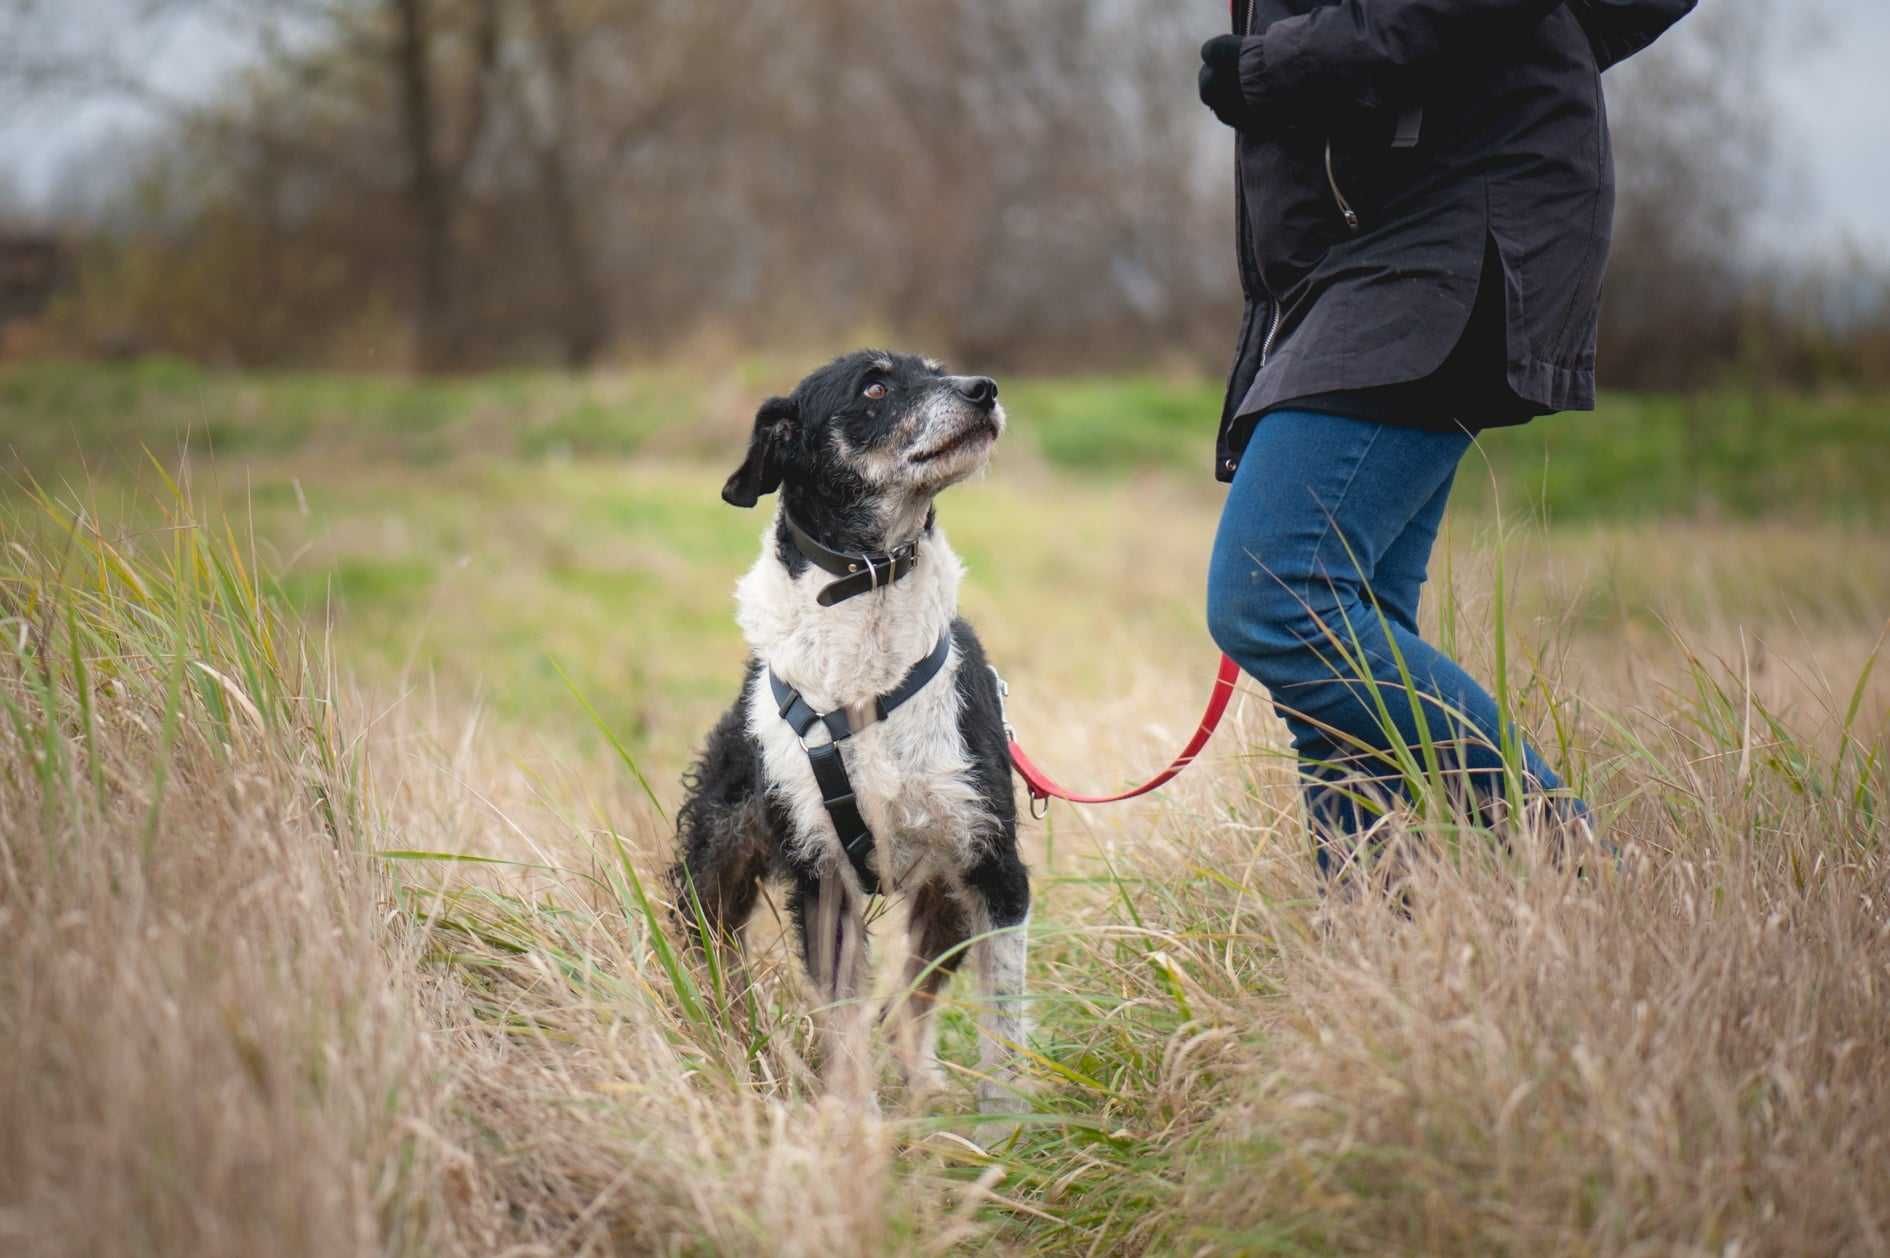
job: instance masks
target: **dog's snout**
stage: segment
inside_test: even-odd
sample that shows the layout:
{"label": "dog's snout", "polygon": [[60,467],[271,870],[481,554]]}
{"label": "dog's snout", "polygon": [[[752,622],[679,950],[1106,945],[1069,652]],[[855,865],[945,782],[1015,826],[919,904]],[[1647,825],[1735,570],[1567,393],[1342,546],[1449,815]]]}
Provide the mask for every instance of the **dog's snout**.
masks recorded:
{"label": "dog's snout", "polygon": [[976,405],[987,406],[995,402],[998,392],[997,383],[989,377],[953,377],[953,386],[960,395]]}

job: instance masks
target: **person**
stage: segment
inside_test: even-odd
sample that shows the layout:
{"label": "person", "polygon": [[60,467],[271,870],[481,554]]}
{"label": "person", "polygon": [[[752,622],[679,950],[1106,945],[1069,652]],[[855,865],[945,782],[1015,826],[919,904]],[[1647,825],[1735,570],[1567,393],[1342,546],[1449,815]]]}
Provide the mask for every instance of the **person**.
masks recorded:
{"label": "person", "polygon": [[1645,47],[1693,8],[1694,0],[1234,0],[1234,31],[1204,44],[1198,86],[1202,102],[1237,133],[1238,258],[1245,307],[1216,443],[1216,477],[1231,484],[1212,550],[1206,614],[1215,641],[1267,690],[1290,730],[1320,863],[1327,870],[1368,842],[1432,742],[1446,783],[1478,819],[1500,819],[1513,767],[1526,792],[1575,822],[1589,813],[1536,748],[1501,728],[1499,704],[1454,661],[1419,635],[1418,607],[1432,549],[1460,461],[1479,431],[1594,406],[1597,307],[1611,230],[1615,184],[1600,74]]}

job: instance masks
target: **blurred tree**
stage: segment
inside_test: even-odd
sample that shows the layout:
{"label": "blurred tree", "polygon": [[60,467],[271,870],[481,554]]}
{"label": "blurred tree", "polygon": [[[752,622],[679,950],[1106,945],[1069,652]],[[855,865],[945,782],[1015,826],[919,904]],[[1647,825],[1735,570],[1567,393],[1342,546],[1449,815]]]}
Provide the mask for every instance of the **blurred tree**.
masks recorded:
{"label": "blurred tree", "polygon": [[[415,360],[425,367],[530,354],[548,338],[566,363],[585,365],[618,333],[655,345],[713,324],[747,335],[828,335],[856,327],[893,325],[987,360],[1127,351],[1142,357],[1225,337],[1233,284],[1225,260],[1225,163],[1188,90],[1196,45],[1212,21],[1149,0],[994,7],[964,0],[898,7],[839,0],[743,5],[680,0],[118,0],[123,23],[148,27],[212,18],[248,48],[228,86],[207,102],[176,97],[136,71],[136,57],[104,58],[70,43],[35,64],[35,83],[139,98],[173,124],[148,162],[192,174],[157,181],[200,202],[187,255],[203,270],[214,222],[230,258],[279,259],[360,285],[361,306],[382,309],[391,284],[408,286]],[[265,344],[254,325],[231,327],[224,339],[241,358],[299,352]],[[321,344],[333,311],[326,299],[304,306],[305,354]],[[276,303],[311,302],[306,278],[277,270]]]}
{"label": "blurred tree", "polygon": [[544,86],[540,122],[532,131],[547,224],[566,291],[561,320],[566,364],[572,367],[590,366],[605,343],[608,326],[586,222],[580,204],[585,191],[577,186],[576,149],[580,127],[579,72],[575,45],[567,14],[557,0],[530,0],[532,30],[543,68]]}
{"label": "blurred tree", "polygon": [[[118,0],[88,0],[94,29],[75,41],[73,19],[62,21],[48,0],[12,0],[16,37],[27,26],[35,38],[0,67],[13,89],[78,98],[112,97],[137,102],[171,127],[169,142],[158,145],[158,162],[190,168],[202,181],[182,208],[201,216],[195,227],[221,221],[238,237],[258,235],[281,245],[293,222],[319,219],[318,207],[352,203],[372,214],[391,181],[399,187],[412,256],[412,324],[418,365],[435,370],[461,361],[465,333],[462,307],[455,294],[458,224],[492,109],[501,38],[499,0]],[[203,100],[153,75],[147,59],[148,42],[191,23],[240,48],[233,93]],[[398,172],[387,169],[389,142],[405,161]],[[363,216],[363,236],[379,235],[375,219]],[[147,184],[159,175],[148,168],[132,175]]]}
{"label": "blurred tree", "polygon": [[1761,0],[1720,0],[1697,11],[1652,50],[1605,78],[1620,180],[1615,245],[1606,282],[1599,352],[1604,385],[1645,389],[1697,388],[1730,380],[1760,386],[1890,382],[1890,263],[1863,253],[1821,263],[1775,252],[1766,229],[1809,216],[1804,173],[1777,130],[1781,111],[1770,70],[1782,58],[1805,55],[1833,35],[1822,0],[1796,7],[1787,22]]}
{"label": "blurred tree", "polygon": [[1766,263],[1755,241],[1760,215],[1783,183],[1774,124],[1776,106],[1765,71],[1767,16],[1761,0],[1720,0],[1693,15],[1652,50],[1605,77],[1619,183],[1614,246],[1606,283],[1599,355],[1606,384],[1665,387],[1700,385],[1738,360],[1747,296],[1762,279]]}
{"label": "blurred tree", "polygon": [[[580,368],[613,350],[653,354],[708,329],[777,346],[892,332],[986,367],[1145,363],[1178,354],[1217,369],[1236,321],[1230,142],[1193,96],[1196,49],[1221,23],[1217,10],[1153,0],[1039,0],[1023,6],[952,0],[898,6],[859,0],[0,0],[0,100],[136,100],[160,126],[124,135],[74,170],[60,198],[93,224],[80,293],[64,304],[75,339],[242,361],[408,362],[430,369],[552,359]],[[1772,45],[1761,0],[1719,0],[1607,81],[1622,185],[1603,325],[1603,380],[1616,387],[1697,384],[1767,348],[1771,371],[1843,362],[1843,322],[1820,324],[1815,353],[1779,327],[1820,304],[1776,282],[1759,256],[1754,214],[1781,182],[1761,49]],[[177,69],[195,56],[206,91]]]}
{"label": "blurred tree", "polygon": [[[358,45],[370,58],[386,58],[396,83],[400,126],[408,163],[408,194],[417,242],[418,274],[415,320],[421,366],[429,370],[458,365],[462,354],[461,312],[454,300],[455,253],[454,224],[469,168],[483,136],[500,44],[499,0],[469,0],[456,6],[447,0],[383,0],[396,33],[390,44],[377,45],[370,37]],[[456,35],[470,48],[470,65],[463,70],[466,98],[454,120],[439,100],[437,58]],[[443,134],[457,120],[459,143],[449,151]],[[454,31],[453,17],[460,17],[464,29]],[[287,51],[277,43],[278,56]]]}

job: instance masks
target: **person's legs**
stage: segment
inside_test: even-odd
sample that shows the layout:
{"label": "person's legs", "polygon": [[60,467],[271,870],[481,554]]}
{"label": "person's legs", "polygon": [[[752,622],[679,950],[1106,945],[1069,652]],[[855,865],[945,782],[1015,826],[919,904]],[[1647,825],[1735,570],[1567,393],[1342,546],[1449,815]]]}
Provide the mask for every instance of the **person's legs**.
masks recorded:
{"label": "person's legs", "polygon": [[[1210,568],[1208,624],[1218,644],[1266,687],[1289,727],[1306,781],[1309,820],[1320,839],[1344,839],[1370,825],[1380,810],[1361,801],[1400,793],[1404,778],[1390,750],[1394,742],[1418,755],[1424,732],[1440,746],[1453,784],[1484,801],[1504,791],[1497,704],[1460,666],[1417,636],[1418,594],[1466,435],[1409,429],[1307,412],[1271,414],[1257,427],[1225,506]],[[1560,790],[1562,782],[1526,744],[1522,769],[1532,790]],[[1400,660],[1421,700],[1413,705],[1400,672]]]}
{"label": "person's legs", "polygon": [[1430,559],[1454,483],[1456,470],[1454,466],[1438,488],[1381,555],[1370,580],[1370,591],[1393,624],[1414,635],[1419,633],[1418,618],[1421,592],[1427,581]]}

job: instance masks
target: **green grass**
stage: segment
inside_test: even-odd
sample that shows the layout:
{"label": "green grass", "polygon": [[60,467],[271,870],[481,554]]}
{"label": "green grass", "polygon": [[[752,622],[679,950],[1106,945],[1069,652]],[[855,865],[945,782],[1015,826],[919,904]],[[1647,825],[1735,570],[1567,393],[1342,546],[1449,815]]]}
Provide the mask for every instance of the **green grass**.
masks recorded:
{"label": "green grass", "polygon": [[620,394],[606,399],[586,398],[520,430],[517,446],[521,458],[623,456],[634,454],[650,436],[666,427],[687,425],[699,417],[703,403],[692,382],[666,373],[630,376]]}
{"label": "green grass", "polygon": [[382,561],[365,558],[348,558],[326,567],[301,570],[282,580],[283,590],[296,610],[305,616],[318,615],[331,601],[344,609],[380,606],[395,611],[408,607],[421,596],[436,574],[433,565],[420,561]]}
{"label": "green grass", "polygon": [[[0,445],[9,451],[3,499],[30,478],[55,491],[91,484],[115,519],[163,527],[118,487],[152,478],[144,449],[169,466],[185,451],[196,494],[253,537],[299,614],[332,621],[356,671],[382,681],[424,676],[478,695],[500,717],[526,728],[570,727],[560,667],[630,744],[673,765],[727,697],[743,657],[728,598],[734,579],[751,562],[763,515],[729,509],[716,493],[767,374],[793,369],[752,363],[719,385],[679,367],[579,378],[529,372],[441,381],[296,373],[218,373],[163,359],[133,364],[30,364],[0,369]],[[1581,568],[1553,590],[1532,577],[1525,614],[1554,616],[1569,634],[1606,636],[1632,620],[1657,633],[1663,620],[1788,616],[1803,626],[1868,620],[1882,599],[1879,483],[1890,483],[1869,400],[1614,399],[1596,416],[1566,416],[1486,438],[1489,465],[1467,461],[1451,526],[1461,545],[1475,545],[1498,490],[1510,515],[1544,515]],[[1152,641],[1173,643],[1180,659],[1203,651],[1198,567],[1221,495],[1202,465],[1219,391],[1213,382],[1147,376],[1006,382],[1014,428],[989,479],[953,492],[943,517],[972,574],[964,599],[1007,659],[1052,670],[1063,686],[1116,690]],[[1813,520],[1796,534],[1767,525],[1765,580],[1747,579],[1748,558],[1715,519]],[[1648,553],[1644,533],[1603,521],[1653,519],[1669,545]],[[1116,651],[1059,652],[1043,644],[1100,636]],[[1027,605],[1030,624],[1004,628]]]}
{"label": "green grass", "polygon": [[[580,378],[533,371],[444,380],[285,372],[220,373],[156,358],[133,364],[37,363],[0,367],[0,449],[37,474],[69,469],[80,460],[122,466],[146,446],[163,457],[213,449],[227,458],[284,458],[297,454],[424,466],[458,458],[611,459],[635,456],[660,439],[667,451],[733,458],[753,404],[791,383],[796,366],[757,361],[723,374],[666,366]],[[1890,516],[1890,398],[1862,396],[1797,397],[1728,392],[1691,397],[1607,395],[1594,414],[1571,414],[1484,435],[1482,445],[1511,514],[1538,515],[1556,523],[1653,518],[1777,518],[1876,523]],[[1016,436],[1052,466],[1105,478],[1157,469],[1187,476],[1206,489],[1222,387],[1219,379],[1144,375],[1006,379],[1003,389]],[[1490,479],[1474,456],[1462,478],[1459,509],[1487,513],[1493,509]]]}
{"label": "green grass", "polygon": [[[186,491],[161,474],[164,489],[144,505],[159,524],[130,538],[101,531],[96,507],[34,492],[0,503],[0,535],[14,542],[0,571],[0,621],[15,629],[0,649],[0,674],[34,680],[33,704],[19,704],[0,691],[0,704],[22,744],[44,749],[33,761],[48,805],[82,812],[84,785],[66,743],[77,729],[91,764],[90,793],[103,804],[94,700],[136,701],[161,712],[147,832],[156,826],[179,739],[188,735],[223,752],[256,736],[290,748],[293,757],[315,756],[323,771],[324,814],[334,805],[342,757],[332,738],[332,700],[307,656],[300,623],[275,602],[275,582],[229,523],[201,520]],[[77,700],[69,708],[58,701],[63,691]]]}
{"label": "green grass", "polygon": [[[1507,486],[1506,510],[1536,510],[1552,522],[1722,516],[1743,519],[1791,517],[1851,522],[1881,522],[1890,516],[1890,397],[1838,397],[1812,398],[1726,393],[1694,397],[1605,395],[1597,412],[1548,418],[1518,429],[1486,433],[1482,443],[1500,480]],[[1473,457],[1462,479],[1464,508],[1487,508],[1492,494]]]}
{"label": "green grass", "polygon": [[[1749,519],[1790,516],[1827,520],[1880,522],[1890,515],[1890,398],[1868,396],[1797,397],[1727,392],[1694,396],[1606,394],[1594,413],[1572,413],[1482,435],[1481,448],[1506,495],[1505,510],[1540,514],[1553,522],[1715,516]],[[1157,467],[1205,477],[1211,468],[1212,434],[1221,403],[1221,381],[1148,377],[1097,377],[1074,380],[1021,380],[1004,386],[1012,418],[1054,464],[1102,474]],[[1474,455],[1461,478],[1459,509],[1494,510],[1489,477]]]}
{"label": "green grass", "polygon": [[1072,379],[1023,379],[1002,384],[1007,413],[1053,465],[1093,472],[1115,472],[1155,467],[1211,472],[1213,462],[1213,433],[1220,407],[1220,387],[1213,382],[1143,376],[1098,376]]}
{"label": "green grass", "polygon": [[317,453],[425,466],[463,455],[582,456],[632,454],[651,433],[673,425],[687,429],[703,414],[702,381],[666,369],[584,380],[555,374],[511,373],[456,380],[300,372],[212,372],[174,360],[152,359],[130,364],[39,362],[0,367],[0,446],[30,468],[65,467],[83,460],[106,467],[125,466],[145,446],[167,459],[185,451],[238,458]]}

